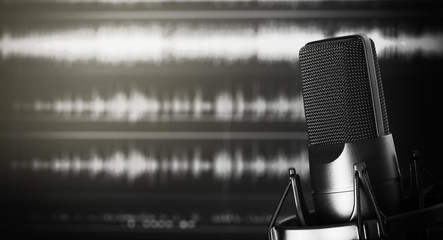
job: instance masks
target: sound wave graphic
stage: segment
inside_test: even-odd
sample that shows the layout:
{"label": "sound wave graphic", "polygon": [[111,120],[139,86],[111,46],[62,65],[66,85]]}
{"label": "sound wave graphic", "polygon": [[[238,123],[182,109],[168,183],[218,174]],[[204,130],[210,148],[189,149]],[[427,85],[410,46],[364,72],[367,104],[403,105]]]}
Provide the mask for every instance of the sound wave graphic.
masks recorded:
{"label": "sound wave graphic", "polygon": [[201,92],[196,91],[193,97],[183,97],[173,96],[169,98],[165,98],[156,96],[149,96],[137,90],[133,90],[128,93],[123,92],[119,92],[110,97],[106,98],[95,92],[90,99],[85,99],[81,97],[68,97],[60,98],[48,101],[42,101],[38,100],[33,103],[16,103],[14,107],[15,111],[57,114],[71,118],[75,117],[93,120],[127,121],[131,122],[146,121],[219,121],[270,120],[298,120],[303,121],[304,117],[304,111],[301,96],[291,97],[281,94],[271,99],[260,96],[255,97],[252,99],[246,99],[243,93],[238,90],[236,94],[232,94],[226,91],[219,92],[213,99],[204,99]]}
{"label": "sound wave graphic", "polygon": [[79,213],[57,212],[49,215],[49,219],[55,222],[62,223],[79,223],[83,222],[94,223],[104,223],[108,224],[123,223],[129,228],[141,227],[145,228],[158,229],[167,228],[165,229],[178,228],[185,229],[194,228],[203,222],[203,225],[208,222],[215,224],[267,224],[272,216],[268,213],[249,213],[245,214],[232,211],[219,211],[208,214],[204,212],[180,213],[170,213],[163,212],[159,213],[141,212],[130,212],[126,211],[122,212],[109,211],[104,213],[93,213],[83,214]]}
{"label": "sound wave graphic", "polygon": [[[3,31],[0,43],[0,51],[3,58],[18,57],[51,59],[57,61],[68,62],[91,61],[108,64],[159,63],[172,61],[183,62],[187,61],[226,62],[248,61],[254,59],[260,62],[274,62],[278,61],[289,62],[298,61],[298,50],[308,42],[333,36],[328,35],[324,29],[308,27],[300,27],[288,24],[264,24],[256,26],[250,25],[232,27],[204,25],[193,26],[184,24],[171,27],[153,24],[146,25],[104,26],[96,28],[90,27],[42,32],[31,32],[15,36]],[[408,56],[419,53],[425,56],[443,56],[443,33],[424,33],[418,36],[400,32],[393,37],[383,35],[380,29],[349,28],[334,34],[334,36],[341,36],[347,33],[365,32],[374,40],[380,57],[388,57],[396,54]]]}
{"label": "sound wave graphic", "polygon": [[207,158],[202,157],[201,151],[196,148],[191,156],[184,156],[180,154],[173,154],[167,158],[161,158],[151,155],[143,153],[136,149],[130,149],[126,154],[122,151],[115,151],[111,154],[105,157],[99,155],[92,151],[86,158],[78,155],[66,156],[55,156],[48,160],[35,158],[30,161],[13,162],[12,167],[16,169],[26,168],[36,172],[44,170],[48,170],[55,173],[70,174],[88,173],[93,179],[101,174],[114,178],[126,178],[130,183],[141,177],[145,176],[154,181],[158,178],[172,177],[173,178],[181,178],[189,176],[195,179],[208,174],[216,180],[223,180],[240,179],[245,176],[250,176],[254,179],[270,177],[278,178],[287,176],[288,168],[296,166],[300,174],[305,174],[309,171],[306,151],[301,151],[298,155],[292,156],[282,153],[278,153],[271,157],[267,157],[257,154],[247,160],[239,149],[234,153],[224,150],[217,151],[211,156]]}

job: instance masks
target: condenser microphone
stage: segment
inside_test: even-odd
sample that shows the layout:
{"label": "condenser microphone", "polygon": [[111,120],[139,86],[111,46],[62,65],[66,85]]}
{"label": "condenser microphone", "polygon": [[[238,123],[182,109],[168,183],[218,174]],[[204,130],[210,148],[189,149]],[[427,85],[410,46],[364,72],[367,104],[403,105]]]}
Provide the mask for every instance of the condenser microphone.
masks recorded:
{"label": "condenser microphone", "polygon": [[[374,42],[364,34],[327,39],[308,43],[300,51],[300,63],[303,99],[309,140],[309,154],[312,194],[315,211],[319,222],[325,224],[348,222],[356,217],[354,182],[355,165],[363,162],[369,175],[373,191],[381,212],[388,214],[397,213],[400,209],[401,194],[400,183],[401,178],[395,150],[393,138],[389,130],[388,119],[381,78]],[[361,215],[366,218],[373,217],[375,213],[371,209],[371,203],[363,196],[361,207]]]}
{"label": "condenser microphone", "polygon": [[[404,187],[399,168],[393,138],[390,132],[380,72],[374,42],[363,33],[311,42],[305,45],[300,51],[300,65],[302,81],[302,92],[309,140],[308,142],[312,195],[314,209],[308,209],[305,204],[300,179],[295,168],[289,169],[289,182],[268,225],[269,240],[313,240],[416,239],[429,239],[428,230],[440,224],[443,228],[443,203],[427,206],[424,202],[421,174],[427,175],[431,182],[443,192],[443,186],[418,159],[418,152],[414,152],[410,161],[409,190]],[[292,189],[295,209],[294,214],[282,220],[277,220],[285,200]]]}

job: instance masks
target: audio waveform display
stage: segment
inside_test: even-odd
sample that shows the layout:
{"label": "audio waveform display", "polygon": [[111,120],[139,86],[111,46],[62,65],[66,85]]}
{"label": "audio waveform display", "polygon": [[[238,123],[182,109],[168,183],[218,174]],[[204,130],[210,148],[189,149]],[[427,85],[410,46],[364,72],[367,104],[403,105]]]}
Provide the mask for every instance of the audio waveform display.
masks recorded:
{"label": "audio waveform display", "polygon": [[[230,27],[222,26],[180,24],[173,27],[159,24],[134,24],[114,26],[102,25],[98,27],[82,27],[48,31],[31,31],[19,34],[13,34],[7,31],[2,32],[0,43],[0,51],[3,58],[20,57],[46,59],[64,62],[95,62],[107,64],[132,64],[139,63],[160,64],[171,61],[178,62],[197,61],[216,62],[242,62],[254,59],[260,62],[294,62],[298,60],[298,50],[307,42],[332,36],[319,27],[303,27],[292,24],[267,24],[247,25]],[[333,36],[341,36],[349,33],[364,32],[375,41],[379,57],[388,57],[396,54],[408,56],[416,54],[421,54],[427,56],[443,56],[443,32],[424,32],[418,35],[400,31],[396,36],[388,36],[383,34],[381,29],[368,29],[356,27],[350,27],[333,33]]]}
{"label": "audio waveform display", "polygon": [[55,156],[50,159],[41,159],[36,157],[29,161],[18,161],[12,162],[11,167],[14,169],[29,169],[35,172],[47,171],[60,174],[72,176],[82,173],[87,173],[93,179],[100,175],[120,179],[124,178],[130,183],[141,177],[146,177],[155,183],[157,179],[174,178],[180,179],[190,177],[196,179],[205,176],[211,176],[215,180],[221,181],[236,180],[240,180],[247,176],[257,180],[264,178],[280,178],[285,177],[288,169],[297,165],[300,172],[304,172],[308,171],[307,162],[307,151],[302,151],[295,155],[290,156],[282,152],[276,154],[270,157],[258,154],[250,158],[244,157],[240,148],[233,153],[226,150],[215,151],[209,158],[203,157],[199,149],[195,149],[192,156],[180,154],[173,154],[169,157],[160,158],[154,155],[146,154],[136,149],[130,149],[127,153],[117,150],[106,156],[101,156],[93,151],[87,156],[73,155]]}
{"label": "audio waveform display", "polygon": [[96,120],[125,121],[133,122],[144,121],[196,121],[200,120],[209,121],[241,121],[246,119],[251,120],[260,120],[264,119],[273,120],[296,120],[300,121],[304,119],[303,104],[300,96],[294,97],[279,95],[272,99],[267,99],[261,95],[253,99],[245,99],[244,94],[240,91],[234,94],[224,91],[219,93],[212,99],[204,99],[202,95],[201,91],[196,91],[193,97],[185,97],[173,96],[170,98],[155,96],[149,96],[137,90],[132,90],[127,94],[124,92],[119,92],[108,98],[106,98],[97,93],[91,94],[91,98],[87,100],[79,96],[74,98],[66,96],[62,98],[49,101],[42,101],[38,100],[33,103],[16,103],[14,108],[16,111],[55,114],[65,116],[71,119],[76,117],[81,119]]}
{"label": "audio waveform display", "polygon": [[[117,224],[130,229],[136,228],[166,230],[171,229],[188,230],[195,229],[201,217],[200,214],[194,213],[189,216],[185,216],[177,214],[167,214],[163,213],[159,214],[145,213],[133,213],[129,212],[121,213],[111,213],[109,212],[101,214],[70,214],[62,211],[61,213],[51,214],[48,218],[55,222],[64,223],[83,223],[85,222],[91,224],[103,223],[108,224]],[[227,219],[231,219],[233,214],[227,213],[223,213],[212,216],[211,219],[218,221],[223,218]],[[248,217],[250,218],[263,219],[264,217],[256,214]],[[30,216],[31,220],[34,216]]]}
{"label": "audio waveform display", "polygon": [[[51,221],[62,223],[82,223],[86,222],[92,224],[102,223],[109,224],[118,224],[125,228],[134,229],[139,228],[153,230],[166,230],[170,229],[189,230],[194,229],[201,224],[208,224],[208,223],[220,225],[227,224],[267,224],[271,217],[271,214],[256,214],[252,213],[248,214],[241,214],[229,212],[220,212],[212,214],[205,219],[206,216],[203,216],[199,213],[185,214],[171,214],[161,213],[157,214],[151,213],[141,213],[129,212],[117,213],[109,212],[98,214],[73,214],[66,212],[58,212],[47,217],[53,220]],[[35,215],[28,216],[31,220],[35,219]]]}

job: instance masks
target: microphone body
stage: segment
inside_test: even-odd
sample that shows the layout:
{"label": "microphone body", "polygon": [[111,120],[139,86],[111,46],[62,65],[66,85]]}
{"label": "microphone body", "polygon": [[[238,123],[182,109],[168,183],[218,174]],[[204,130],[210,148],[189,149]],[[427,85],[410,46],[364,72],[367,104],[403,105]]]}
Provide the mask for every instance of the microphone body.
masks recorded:
{"label": "microphone body", "polygon": [[[302,90],[309,140],[309,155],[313,201],[317,220],[322,224],[330,224],[353,221],[357,215],[354,202],[354,164],[365,162],[377,201],[382,212],[388,214],[394,214],[400,212],[401,199],[401,176],[398,164],[393,138],[389,129],[386,107],[379,68],[374,43],[365,34],[361,34],[312,42],[305,45],[300,51],[300,64],[302,80]],[[364,218],[371,218],[374,214],[363,196],[361,213]]]}

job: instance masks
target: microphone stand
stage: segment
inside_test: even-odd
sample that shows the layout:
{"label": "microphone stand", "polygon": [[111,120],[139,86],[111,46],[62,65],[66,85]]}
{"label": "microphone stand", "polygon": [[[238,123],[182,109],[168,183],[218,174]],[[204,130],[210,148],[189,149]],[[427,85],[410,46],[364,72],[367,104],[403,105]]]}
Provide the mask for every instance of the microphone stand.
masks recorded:
{"label": "microphone stand", "polygon": [[[289,168],[289,182],[278,203],[277,207],[272,216],[268,228],[268,238],[271,240],[306,240],[315,239],[319,240],[344,239],[358,239],[362,240],[367,239],[381,239],[402,236],[409,236],[415,232],[417,238],[425,240],[429,239],[426,228],[443,223],[443,203],[436,204],[432,206],[426,207],[424,203],[424,193],[422,185],[421,173],[424,173],[436,187],[443,191],[443,183],[433,176],[429,170],[419,161],[419,155],[417,151],[414,151],[410,163],[410,178],[409,195],[405,197],[405,204],[410,212],[403,213],[387,217],[381,212],[375,197],[369,178],[365,163],[358,163],[354,165],[354,210],[348,223],[343,223],[332,225],[309,225],[307,220],[311,219],[305,204],[301,189],[300,179],[296,172],[295,168]],[[294,196],[295,210],[295,216],[282,221],[281,223],[277,223],[277,218],[290,189],[292,189]],[[375,219],[363,219],[362,214],[362,196],[375,213]],[[335,239],[334,236],[341,236]]]}

